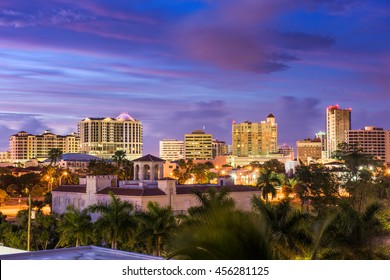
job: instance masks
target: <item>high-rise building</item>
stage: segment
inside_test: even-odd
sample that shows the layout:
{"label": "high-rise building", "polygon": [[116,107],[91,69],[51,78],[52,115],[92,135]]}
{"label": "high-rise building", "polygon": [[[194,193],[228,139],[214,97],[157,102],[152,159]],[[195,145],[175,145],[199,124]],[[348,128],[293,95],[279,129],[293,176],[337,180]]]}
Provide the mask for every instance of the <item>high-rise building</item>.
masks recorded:
{"label": "high-rise building", "polygon": [[277,124],[275,121],[275,117],[271,114],[269,114],[266,119],[266,121],[262,121],[259,123],[254,123],[247,121],[243,123],[238,123],[233,122],[232,127],[232,152],[233,156],[241,156],[245,157],[250,156],[265,155],[279,152],[278,151],[277,134]]}
{"label": "high-rise building", "polygon": [[212,142],[212,157],[214,158],[217,156],[223,156],[228,155],[228,146],[227,146],[225,141],[220,141],[217,139],[213,139]]}
{"label": "high-rise building", "polygon": [[86,153],[103,158],[110,158],[116,151],[121,150],[125,151],[127,159],[131,160],[142,156],[143,146],[143,127],[141,122],[133,118],[126,113],[122,113],[116,118],[107,117],[105,118],[91,118],[87,117],[78,123],[78,126],[80,138],[80,148],[82,153]]}
{"label": "high-rise building", "polygon": [[326,112],[326,124],[327,132],[326,130],[327,140],[327,158],[332,158],[333,153],[337,150],[339,144],[345,142],[345,131],[351,130],[351,108],[347,109],[340,109],[338,105],[334,105],[336,106],[331,106],[327,107]]}
{"label": "high-rise building", "polygon": [[48,130],[46,130],[45,133],[38,135],[33,135],[28,133],[24,131],[21,131],[16,134],[11,136],[9,142],[10,162],[25,162],[31,159],[35,158],[39,160],[43,160],[48,158],[48,154],[51,149],[56,148],[60,149],[64,153],[80,153],[80,139],[77,133],[73,133],[65,136],[57,135],[52,133]]}
{"label": "high-rise building", "polygon": [[165,160],[172,161],[182,159],[184,159],[185,156],[184,149],[185,151],[184,142],[185,141],[173,139],[164,139],[159,142],[159,157]]}
{"label": "high-rise building", "polygon": [[359,130],[347,130],[345,133],[345,139],[348,144],[353,145],[357,145],[361,150],[364,154],[371,155],[375,158],[383,162],[390,163],[390,130],[386,130],[372,126],[367,126],[363,129]]}
{"label": "high-rise building", "polygon": [[207,134],[202,130],[196,130],[189,134],[185,134],[185,159],[202,160],[208,160],[212,159],[212,134]]}
{"label": "high-rise building", "polygon": [[326,159],[327,157],[327,142],[326,133],[323,131],[319,131],[319,132],[315,134],[315,138],[316,138],[320,139],[321,143],[321,147],[322,159]]}
{"label": "high-rise building", "polygon": [[310,163],[312,161],[316,161],[322,158],[322,143],[320,138],[311,139],[309,138],[304,140],[296,142],[297,148],[297,159],[299,163],[300,161],[306,165]]}

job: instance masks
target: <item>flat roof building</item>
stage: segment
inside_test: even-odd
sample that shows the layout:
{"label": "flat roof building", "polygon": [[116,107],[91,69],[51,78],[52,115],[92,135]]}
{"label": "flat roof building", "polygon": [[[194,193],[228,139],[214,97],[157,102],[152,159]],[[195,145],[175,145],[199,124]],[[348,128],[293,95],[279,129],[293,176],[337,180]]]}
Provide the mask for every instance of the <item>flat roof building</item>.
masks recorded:
{"label": "flat roof building", "polygon": [[185,159],[200,160],[209,160],[213,158],[212,147],[212,134],[207,134],[202,130],[196,130],[189,134],[185,134],[184,138],[185,146]]}

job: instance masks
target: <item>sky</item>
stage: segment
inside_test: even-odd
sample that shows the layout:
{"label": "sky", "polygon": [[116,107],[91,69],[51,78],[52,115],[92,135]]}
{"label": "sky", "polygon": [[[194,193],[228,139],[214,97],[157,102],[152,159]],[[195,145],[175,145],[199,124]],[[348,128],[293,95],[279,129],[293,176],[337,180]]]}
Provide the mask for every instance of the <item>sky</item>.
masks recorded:
{"label": "sky", "polygon": [[0,151],[7,151],[9,136],[21,130],[40,135],[46,128],[59,135],[77,131],[77,122],[86,117],[115,117],[124,111],[144,124],[144,154],[150,153],[158,155],[158,142],[164,138],[183,139],[185,134],[203,128],[215,138],[231,143],[231,122],[262,122],[270,112],[274,115],[278,124],[278,143],[295,146],[295,141],[314,136],[317,131],[325,130],[325,107],[337,104],[342,108],[352,108],[352,129],[359,129],[369,125],[390,129],[390,1],[385,0],[171,0],[28,0],[0,0]]}

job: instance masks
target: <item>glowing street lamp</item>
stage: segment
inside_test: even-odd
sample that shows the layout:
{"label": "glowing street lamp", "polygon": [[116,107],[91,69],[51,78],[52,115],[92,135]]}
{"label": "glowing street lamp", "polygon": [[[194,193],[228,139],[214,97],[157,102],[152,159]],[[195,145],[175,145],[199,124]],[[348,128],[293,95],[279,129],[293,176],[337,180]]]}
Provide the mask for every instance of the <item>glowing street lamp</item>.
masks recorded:
{"label": "glowing street lamp", "polygon": [[61,186],[62,178],[63,176],[67,176],[69,174],[65,171],[64,171],[59,178],[59,186]]}

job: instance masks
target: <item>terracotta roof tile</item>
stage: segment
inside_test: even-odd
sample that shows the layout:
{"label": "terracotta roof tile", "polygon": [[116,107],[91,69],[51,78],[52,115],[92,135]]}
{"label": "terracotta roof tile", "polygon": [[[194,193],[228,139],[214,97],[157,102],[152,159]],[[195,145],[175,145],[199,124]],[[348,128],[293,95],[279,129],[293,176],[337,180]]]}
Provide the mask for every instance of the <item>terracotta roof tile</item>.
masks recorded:
{"label": "terracotta roof tile", "polygon": [[53,192],[71,192],[86,193],[86,185],[62,185],[53,190]]}
{"label": "terracotta roof tile", "polygon": [[108,187],[104,189],[97,192],[97,194],[107,194],[111,191],[112,193],[116,195],[131,196],[152,196],[165,195],[165,193],[161,190],[157,188],[122,188]]}

